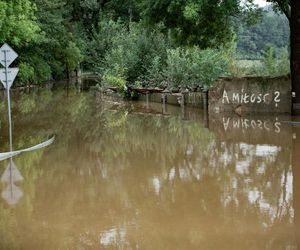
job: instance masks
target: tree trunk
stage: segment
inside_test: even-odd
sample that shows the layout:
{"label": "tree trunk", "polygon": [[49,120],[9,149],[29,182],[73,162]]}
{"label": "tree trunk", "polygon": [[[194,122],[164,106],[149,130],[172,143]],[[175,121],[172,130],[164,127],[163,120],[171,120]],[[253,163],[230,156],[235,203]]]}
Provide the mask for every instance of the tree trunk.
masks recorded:
{"label": "tree trunk", "polygon": [[295,95],[292,99],[292,112],[295,116],[296,114],[300,114],[300,1],[298,0],[291,0],[291,16],[290,20],[291,36],[291,56],[290,60],[291,64],[291,74],[292,86],[292,90],[295,94]]}

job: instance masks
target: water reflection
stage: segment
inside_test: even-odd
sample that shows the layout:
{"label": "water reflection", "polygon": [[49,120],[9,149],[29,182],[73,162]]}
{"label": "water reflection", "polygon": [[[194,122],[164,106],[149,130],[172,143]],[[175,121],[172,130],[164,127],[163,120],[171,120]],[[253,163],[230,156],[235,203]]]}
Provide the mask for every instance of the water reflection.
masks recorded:
{"label": "water reflection", "polygon": [[[14,214],[7,216],[9,209],[0,202],[0,226],[1,248],[43,249],[231,249],[298,249],[299,241],[299,168],[300,133],[298,129],[282,122],[287,117],[248,117],[244,118],[232,117],[224,128],[223,117],[211,117],[207,128],[206,117],[201,111],[187,107],[182,118],[182,109],[174,106],[167,106],[168,116],[162,114],[162,104],[128,103],[117,100],[104,100],[103,96],[90,93],[78,93],[77,89],[70,87],[68,95],[62,91],[40,91],[25,95],[13,106],[19,117],[15,124],[16,132],[14,140],[19,149],[29,135],[28,128],[35,129],[37,138],[42,138],[45,133],[57,133],[56,146],[48,149],[46,154],[36,150],[16,157],[16,164],[22,166],[24,198],[20,200]],[[29,103],[28,98],[33,103],[42,103],[29,113],[23,111],[24,103]],[[13,231],[3,230],[11,224],[16,225]],[[244,119],[243,126],[234,126],[239,119]],[[270,129],[260,129],[259,120]],[[244,125],[252,123],[255,128]]]}
{"label": "water reflection", "polygon": [[20,187],[16,186],[16,183],[24,180],[24,179],[20,172],[13,161],[13,157],[20,154],[24,152],[28,152],[40,149],[48,146],[53,143],[55,137],[34,146],[13,151],[13,134],[11,114],[11,104],[10,95],[8,95],[8,116],[9,138],[9,152],[0,153],[0,162],[6,159],[10,159],[8,165],[1,177],[1,182],[7,185],[2,194],[2,198],[7,201],[8,205],[16,205],[23,195],[23,192]]}
{"label": "water reflection", "polygon": [[23,191],[15,184],[18,182],[25,180],[14,163],[12,159],[11,160],[10,158],[9,163],[2,176],[1,177],[1,182],[6,184],[7,186],[3,192],[2,193],[2,197],[9,205],[13,205],[17,204],[20,199],[23,195]]}

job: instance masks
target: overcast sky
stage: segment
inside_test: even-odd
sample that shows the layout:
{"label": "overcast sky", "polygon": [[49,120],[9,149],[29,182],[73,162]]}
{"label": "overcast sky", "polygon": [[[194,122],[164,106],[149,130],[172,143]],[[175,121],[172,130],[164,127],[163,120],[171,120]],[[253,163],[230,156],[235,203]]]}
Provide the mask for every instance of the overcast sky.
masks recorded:
{"label": "overcast sky", "polygon": [[267,4],[265,0],[255,0],[254,2],[260,6],[262,7],[266,5]]}

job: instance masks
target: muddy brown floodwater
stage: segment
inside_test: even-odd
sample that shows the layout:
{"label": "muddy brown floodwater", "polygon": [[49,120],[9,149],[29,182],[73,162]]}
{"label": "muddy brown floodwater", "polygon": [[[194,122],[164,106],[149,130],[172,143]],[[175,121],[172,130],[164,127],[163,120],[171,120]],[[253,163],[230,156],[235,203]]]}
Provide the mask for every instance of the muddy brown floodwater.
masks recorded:
{"label": "muddy brown floodwater", "polygon": [[[198,109],[175,107],[152,103],[116,101],[91,92],[79,93],[77,89],[72,87],[67,91],[36,90],[30,93],[13,95],[13,148],[17,150],[37,144],[55,134],[57,139],[49,147],[13,157],[13,177],[7,178],[8,159],[0,162],[0,249],[24,249],[28,250],[57,249],[134,249],[168,250],[219,249],[225,250],[300,249],[300,126],[291,126],[287,121],[292,119],[288,116],[256,116],[242,117],[227,115],[208,117],[206,113]],[[6,103],[1,95],[0,112],[0,152],[9,151]]]}

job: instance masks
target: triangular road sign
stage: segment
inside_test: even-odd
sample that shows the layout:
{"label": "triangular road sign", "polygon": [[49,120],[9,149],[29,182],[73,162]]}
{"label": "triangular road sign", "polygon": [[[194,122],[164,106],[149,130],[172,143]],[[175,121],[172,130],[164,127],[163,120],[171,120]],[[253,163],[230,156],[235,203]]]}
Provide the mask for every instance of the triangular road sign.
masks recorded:
{"label": "triangular road sign", "polygon": [[[0,63],[5,67],[9,67],[9,66],[18,56],[18,55],[9,45],[5,43],[0,49]],[[6,60],[6,64],[5,62]]]}
{"label": "triangular road sign", "polygon": [[5,68],[1,68],[3,69],[0,69],[0,80],[4,86],[6,88],[10,89],[19,71],[19,68],[7,68],[7,84],[6,83],[6,70]]}

